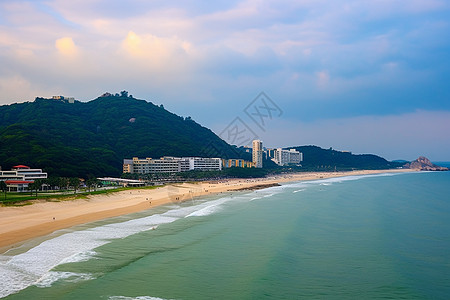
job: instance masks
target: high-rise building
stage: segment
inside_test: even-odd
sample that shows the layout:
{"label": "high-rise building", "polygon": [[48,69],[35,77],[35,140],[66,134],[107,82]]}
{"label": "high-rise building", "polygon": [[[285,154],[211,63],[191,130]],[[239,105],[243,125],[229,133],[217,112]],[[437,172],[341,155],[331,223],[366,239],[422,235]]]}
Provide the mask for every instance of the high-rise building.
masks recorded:
{"label": "high-rise building", "polygon": [[253,140],[252,154],[252,158],[253,162],[254,163],[256,168],[262,168],[263,164],[262,162],[263,156],[263,150],[262,141],[258,140]]}
{"label": "high-rise building", "polygon": [[266,159],[271,159],[275,157],[275,153],[277,149],[270,148],[266,148],[265,152],[264,150],[265,156]]}

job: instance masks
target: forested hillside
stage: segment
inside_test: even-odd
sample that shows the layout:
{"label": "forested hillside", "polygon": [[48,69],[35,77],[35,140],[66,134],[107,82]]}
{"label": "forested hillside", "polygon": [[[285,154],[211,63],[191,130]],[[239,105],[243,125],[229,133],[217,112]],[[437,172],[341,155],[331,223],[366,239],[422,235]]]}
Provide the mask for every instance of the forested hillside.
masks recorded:
{"label": "forested hillside", "polygon": [[303,153],[303,157],[302,168],[309,170],[318,170],[331,171],[335,169],[338,170],[363,169],[389,169],[403,166],[402,163],[390,162],[379,156],[371,154],[363,154],[357,155],[347,152],[338,151],[331,149],[325,149],[315,146],[299,146],[295,147],[291,147]]}
{"label": "forested hillside", "polygon": [[38,98],[31,102],[0,106],[0,165],[4,170],[18,164],[24,164],[36,168],[42,168],[54,176],[75,176],[84,177],[93,176],[120,175],[122,171],[122,160],[133,156],[157,158],[161,156],[213,156],[236,157],[236,151],[207,128],[201,126],[189,118],[183,118],[151,103],[122,95],[101,97],[86,103],[82,102],[66,103],[62,101]]}

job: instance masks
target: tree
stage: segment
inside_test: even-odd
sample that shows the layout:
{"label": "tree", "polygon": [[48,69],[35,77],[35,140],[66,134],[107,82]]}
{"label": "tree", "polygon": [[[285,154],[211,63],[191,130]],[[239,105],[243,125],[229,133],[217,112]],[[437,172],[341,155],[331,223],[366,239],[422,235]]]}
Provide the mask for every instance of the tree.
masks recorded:
{"label": "tree", "polygon": [[69,179],[69,186],[74,188],[74,192],[76,195],[76,192],[79,187],[80,183],[80,179],[76,177],[72,177],[70,178]]}
{"label": "tree", "polygon": [[[233,149],[211,131],[194,122],[184,122],[182,118],[152,103],[135,99],[121,97],[118,93],[117,97],[110,96],[101,98],[88,102],[78,102],[73,106],[65,105],[59,101],[36,100],[35,102],[15,104],[0,107],[0,164],[7,169],[15,165],[14,162],[21,161],[30,165],[41,166],[49,174],[57,176],[87,178],[89,174],[96,177],[112,176],[117,178],[122,172],[122,159],[134,156],[142,157],[181,156],[198,156],[212,148],[223,154],[224,158],[239,158]],[[121,121],[133,117],[140,121],[133,124]]]}
{"label": "tree", "polygon": [[48,185],[49,182],[48,179],[38,179],[34,181],[34,182],[36,186],[36,196],[37,198],[37,193],[40,189],[42,192],[44,184],[45,185]]}
{"label": "tree", "polygon": [[59,185],[60,189],[64,189],[67,190],[69,183],[69,182],[68,178],[62,177],[60,177],[58,181],[58,187]]}
{"label": "tree", "polygon": [[97,178],[93,177],[92,177],[90,178],[86,181],[86,184],[88,188],[88,189],[90,193],[90,188],[93,187],[94,187],[94,192],[96,188],[99,183],[99,180]]}
{"label": "tree", "polygon": [[31,196],[33,196],[33,191],[36,191],[36,196],[37,198],[38,191],[42,185],[42,182],[41,182],[37,180],[35,180],[35,181],[29,184],[28,187],[31,192]]}
{"label": "tree", "polygon": [[4,181],[0,181],[0,191],[1,189],[4,193],[4,200],[6,201],[7,186],[5,182]]}
{"label": "tree", "polygon": [[50,189],[55,189],[55,187],[59,187],[60,179],[57,177],[54,176],[47,178],[46,182],[50,187]]}
{"label": "tree", "polygon": [[128,97],[128,92],[125,90],[124,90],[120,92],[121,97],[126,97],[124,98]]}

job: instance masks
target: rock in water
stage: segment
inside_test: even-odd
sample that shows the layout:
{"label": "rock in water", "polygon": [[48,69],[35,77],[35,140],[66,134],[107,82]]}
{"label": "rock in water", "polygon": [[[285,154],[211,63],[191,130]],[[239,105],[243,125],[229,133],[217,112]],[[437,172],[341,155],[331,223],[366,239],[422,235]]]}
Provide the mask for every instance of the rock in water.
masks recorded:
{"label": "rock in water", "polygon": [[414,161],[411,162],[404,165],[404,168],[408,168],[413,169],[428,171],[448,171],[449,169],[445,167],[438,166],[432,163],[431,162],[428,158],[421,156],[419,158]]}

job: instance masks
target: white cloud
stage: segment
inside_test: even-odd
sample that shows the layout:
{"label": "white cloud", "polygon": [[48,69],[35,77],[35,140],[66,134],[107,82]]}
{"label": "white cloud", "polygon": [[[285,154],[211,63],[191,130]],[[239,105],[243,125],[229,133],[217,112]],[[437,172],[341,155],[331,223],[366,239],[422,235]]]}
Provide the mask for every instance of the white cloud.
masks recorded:
{"label": "white cloud", "polygon": [[75,57],[77,54],[78,50],[72,38],[68,37],[62,37],[64,38],[57,39],[55,42],[55,46],[61,55],[68,57]]}
{"label": "white cloud", "polygon": [[[448,21],[439,14],[433,15],[434,11],[448,9],[441,1],[369,1],[351,0],[337,2],[321,0],[231,1],[218,4],[211,2],[205,10],[204,3],[192,1],[175,4],[165,1],[126,1],[86,0],[74,1],[56,0],[25,2],[6,0],[0,4],[2,22],[0,29],[0,76],[4,78],[23,78],[33,86],[32,90],[48,95],[59,89],[59,94],[69,93],[81,99],[90,99],[107,90],[127,89],[136,96],[147,98],[157,95],[160,101],[205,123],[212,119],[211,114],[192,104],[213,100],[221,114],[215,117],[225,119],[241,101],[263,90],[281,101],[292,111],[303,112],[305,107],[311,110],[311,115],[333,103],[337,103],[334,116],[359,114],[351,108],[356,100],[368,103],[378,102],[386,108],[380,113],[391,113],[391,107],[411,110],[423,107],[422,103],[433,103],[433,109],[448,108],[431,96],[428,101],[418,104],[411,101],[420,91],[430,90],[433,84],[442,81],[446,59],[442,58],[443,66],[433,69],[428,62],[448,47],[448,42],[444,37],[449,28]],[[7,101],[23,100],[18,92],[0,100]],[[447,88],[440,87],[442,100],[449,93]]]}
{"label": "white cloud", "polygon": [[42,91],[28,80],[20,76],[16,75],[9,77],[0,77],[0,89],[2,92],[2,98],[0,101],[0,105],[7,104],[11,103],[12,98],[18,102],[34,100],[37,95],[41,95]]}
{"label": "white cloud", "polygon": [[151,34],[139,35],[132,31],[130,31],[127,35],[122,44],[124,48],[132,57],[149,59],[155,62],[161,62],[168,63],[167,59],[172,59],[174,56],[186,54],[192,50],[192,44],[187,41],[181,40],[175,37],[169,38],[162,38]]}

